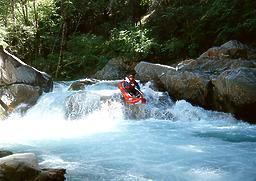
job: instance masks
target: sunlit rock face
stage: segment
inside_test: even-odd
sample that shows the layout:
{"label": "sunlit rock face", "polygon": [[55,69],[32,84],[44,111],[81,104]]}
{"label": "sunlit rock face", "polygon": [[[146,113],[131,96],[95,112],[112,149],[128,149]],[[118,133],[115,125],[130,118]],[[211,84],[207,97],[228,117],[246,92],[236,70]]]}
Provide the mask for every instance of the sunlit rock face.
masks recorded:
{"label": "sunlit rock face", "polygon": [[6,114],[14,109],[18,106],[22,104],[27,104],[29,108],[29,106],[34,105],[37,100],[43,92],[48,92],[52,90],[53,86],[52,78],[47,73],[41,72],[30,66],[26,64],[13,55],[8,52],[1,47],[0,48],[0,104]]}
{"label": "sunlit rock face", "polygon": [[230,40],[232,41],[227,42],[219,47],[213,47],[209,49],[201,55],[200,55],[199,59],[204,58],[226,58],[235,59],[239,58],[246,59],[251,59],[255,58],[255,54],[253,49],[250,48],[246,45],[241,43],[241,42],[234,40]]}
{"label": "sunlit rock face", "polygon": [[135,68],[138,78],[144,81],[154,81],[156,85],[167,90],[172,97],[177,100],[184,99],[196,105],[200,105],[204,108],[233,113],[238,118],[244,119],[255,124],[256,117],[254,113],[255,112],[256,100],[256,54],[255,50],[251,49],[237,41],[230,41],[219,47],[215,47],[202,54],[198,59],[191,59],[183,61],[174,67],[144,62],[140,62]]}

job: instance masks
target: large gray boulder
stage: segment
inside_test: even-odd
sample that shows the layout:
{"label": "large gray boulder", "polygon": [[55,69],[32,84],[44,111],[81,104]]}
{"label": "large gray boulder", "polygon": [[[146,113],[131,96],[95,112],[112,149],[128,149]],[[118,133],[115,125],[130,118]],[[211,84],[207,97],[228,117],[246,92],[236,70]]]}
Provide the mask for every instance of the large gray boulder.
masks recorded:
{"label": "large gray boulder", "polygon": [[230,41],[217,48],[215,47],[210,49],[197,59],[184,60],[174,67],[142,62],[136,65],[135,70],[139,78],[144,81],[153,81],[159,87],[168,91],[172,98],[177,100],[184,99],[196,105],[209,109],[227,112],[234,114],[238,118],[246,120],[250,122],[256,123],[256,115],[254,114],[256,105],[256,65],[255,52],[251,49],[237,41]]}
{"label": "large gray boulder", "polygon": [[5,115],[21,104],[27,104],[29,107],[35,104],[37,100],[43,92],[47,92],[52,91],[53,86],[53,82],[51,76],[32,67],[26,64],[13,55],[8,52],[0,46],[0,115]]}
{"label": "large gray boulder", "polygon": [[112,58],[103,68],[103,69],[97,72],[96,73],[93,77],[97,79],[106,80],[112,80],[123,79],[129,73],[133,72],[136,65],[136,63],[127,58],[123,57]]}
{"label": "large gray boulder", "polygon": [[235,40],[230,40],[232,41],[227,42],[219,47],[213,47],[209,49],[198,58],[233,58],[233,59],[238,58],[247,58],[249,54],[250,56],[250,51],[249,47],[245,45],[240,42]]}
{"label": "large gray boulder", "polygon": [[65,179],[65,169],[41,169],[39,166],[38,161],[35,154],[33,153],[21,153],[17,154],[14,154],[0,158],[0,180],[5,181],[58,181],[64,181]]}
{"label": "large gray boulder", "polygon": [[53,87],[51,76],[44,72],[42,72],[26,64],[16,57],[8,52],[0,46],[0,86],[9,85],[14,84],[21,83],[34,86],[39,86],[44,92],[48,92],[52,90],[52,85]]}

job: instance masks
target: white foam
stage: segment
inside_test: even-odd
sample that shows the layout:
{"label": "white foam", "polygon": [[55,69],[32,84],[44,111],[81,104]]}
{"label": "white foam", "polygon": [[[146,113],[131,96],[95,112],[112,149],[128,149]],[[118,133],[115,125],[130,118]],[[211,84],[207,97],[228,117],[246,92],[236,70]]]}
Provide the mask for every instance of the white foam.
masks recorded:
{"label": "white foam", "polygon": [[0,122],[0,143],[24,143],[28,141],[41,140],[51,140],[73,138],[86,136],[103,132],[117,131],[118,123],[123,119],[122,108],[121,103],[115,102],[107,102],[101,105],[101,108],[79,119],[71,121],[66,119],[65,117],[63,100],[64,100],[66,95],[63,97],[59,96],[59,97],[54,94],[47,94],[42,97],[36,105],[32,108],[23,116],[18,113],[13,114],[6,120]]}
{"label": "white foam", "polygon": [[192,145],[180,145],[176,147],[178,148],[185,151],[192,152],[203,153],[204,151],[200,148],[198,146]]}
{"label": "white foam", "polygon": [[217,168],[202,167],[200,168],[193,168],[188,171],[188,175],[190,176],[192,180],[205,180],[209,181],[222,180],[223,178],[223,174],[225,173],[221,170]]}
{"label": "white foam", "polygon": [[76,162],[72,162],[66,161],[61,158],[57,156],[51,155],[42,155],[42,159],[44,160],[39,163],[40,167],[49,168],[64,168],[70,170],[74,170],[79,169],[80,164]]}

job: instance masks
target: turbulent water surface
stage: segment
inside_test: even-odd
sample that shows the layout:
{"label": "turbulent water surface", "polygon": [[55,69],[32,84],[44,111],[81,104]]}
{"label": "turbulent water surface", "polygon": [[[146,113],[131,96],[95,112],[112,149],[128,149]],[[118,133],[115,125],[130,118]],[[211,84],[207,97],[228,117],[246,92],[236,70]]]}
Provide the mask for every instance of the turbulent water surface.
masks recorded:
{"label": "turbulent water surface", "polygon": [[90,85],[81,91],[67,91],[69,83],[55,83],[54,91],[43,95],[35,106],[23,115],[21,110],[13,114],[6,120],[0,122],[0,149],[6,149],[15,152],[34,152],[38,156],[40,167],[67,168],[67,181],[100,180],[182,180],[209,180],[256,181],[256,126],[239,121],[227,114],[209,111],[194,106],[183,100],[172,102],[165,93],[153,91],[147,84],[141,87],[148,101],[146,105],[131,107],[124,104],[115,83],[102,81],[94,85]]}

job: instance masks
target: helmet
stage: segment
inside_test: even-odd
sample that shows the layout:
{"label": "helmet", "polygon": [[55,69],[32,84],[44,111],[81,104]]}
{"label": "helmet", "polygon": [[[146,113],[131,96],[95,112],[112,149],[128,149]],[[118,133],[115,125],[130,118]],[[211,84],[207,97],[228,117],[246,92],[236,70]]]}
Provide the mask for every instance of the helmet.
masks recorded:
{"label": "helmet", "polygon": [[128,77],[128,79],[131,80],[129,81],[134,80],[134,75],[130,74]]}

